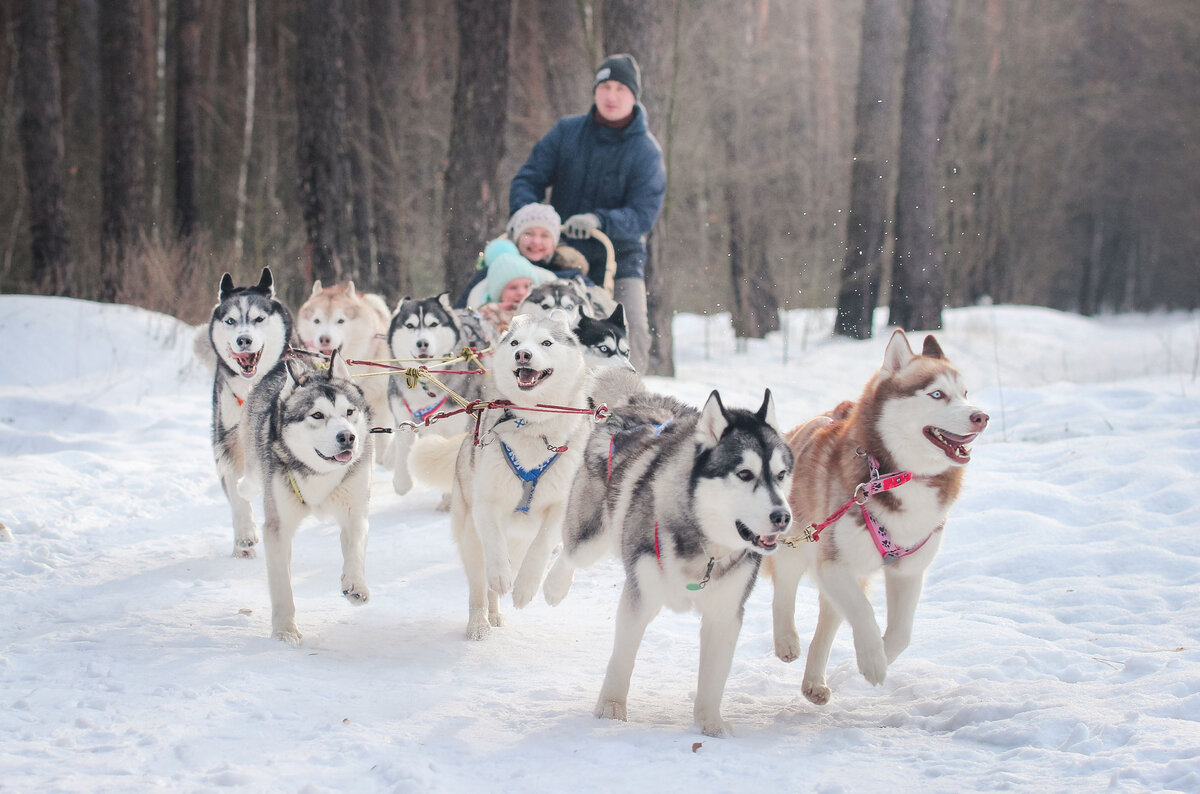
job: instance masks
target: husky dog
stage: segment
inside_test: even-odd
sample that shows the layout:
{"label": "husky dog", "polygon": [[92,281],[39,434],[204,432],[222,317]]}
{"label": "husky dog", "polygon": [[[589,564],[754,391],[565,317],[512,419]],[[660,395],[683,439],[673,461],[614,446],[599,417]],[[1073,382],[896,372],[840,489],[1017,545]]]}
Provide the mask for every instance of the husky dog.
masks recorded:
{"label": "husky dog", "polygon": [[[377,294],[357,292],[353,281],[325,288],[318,279],[314,284],[310,295],[297,312],[297,332],[304,346],[328,357],[336,350],[345,359],[376,361],[388,358],[388,347],[385,335],[389,321],[389,313],[385,301]],[[350,370],[366,397],[375,416],[386,417],[388,406],[388,378],[381,375],[382,370],[363,365],[350,365]],[[376,455],[379,462],[387,461],[388,439],[384,436],[376,440]]]}
{"label": "husky dog", "polygon": [[[545,319],[518,315],[498,343],[492,370],[497,394],[514,405],[484,416],[477,446],[472,433],[465,436],[452,463],[451,523],[469,584],[468,639],[485,639],[493,626],[503,625],[497,599],[511,590],[516,608],[526,607],[540,587],[552,549],[559,543],[570,485],[581,462],[591,420],[586,414],[520,410],[540,405],[583,407],[589,376],[579,344],[569,329],[564,312],[555,312]],[[412,454],[423,479],[443,468],[449,439],[423,438]]]}
{"label": "husky dog", "polygon": [[[773,553],[792,519],[785,500],[791,483],[793,456],[776,429],[773,404],[769,389],[758,411],[726,409],[715,390],[700,412],[669,397],[639,391],[590,434],[583,468],[573,484],[564,527],[564,549],[545,580],[544,593],[549,604],[558,604],[570,589],[574,568],[592,564],[616,543],[627,575],[617,611],[614,647],[594,715],[625,720],[628,691],[636,654],[646,628],[664,605],[676,611],[697,610],[701,616],[699,679],[694,707],[694,720],[704,734],[721,737],[731,730],[720,714],[720,705],[745,607],[764,554]],[[600,382],[629,377],[623,370],[610,370],[597,377]]]}
{"label": "husky dog", "polygon": [[584,349],[584,353],[589,369],[594,371],[599,367],[615,366],[627,369],[634,369],[630,359],[630,347],[628,341],[622,304],[618,304],[612,313],[601,319],[594,319],[586,314],[579,317],[574,332]]}
{"label": "husky dog", "polygon": [[340,526],[343,561],[341,592],[352,604],[361,605],[369,600],[364,571],[368,527],[367,516],[372,473],[373,441],[370,432],[370,407],[361,389],[353,382],[347,365],[335,349],[327,369],[322,372],[295,358],[279,363],[251,395],[247,407],[248,434],[251,448],[239,489],[246,499],[263,494],[264,516],[263,532],[272,610],[272,636],[294,645],[303,637],[296,626],[291,576],[291,550],[293,537],[302,519],[310,514],[336,520]]}
{"label": "husky dog", "polygon": [[221,279],[217,304],[214,308],[208,326],[208,341],[216,359],[213,393],[212,441],[218,476],[232,508],[234,532],[234,556],[254,557],[258,536],[250,503],[238,494],[236,484],[243,471],[245,451],[239,428],[243,418],[243,407],[252,390],[281,358],[292,334],[292,318],[285,306],[274,297],[273,279],[269,268],[263,268],[258,285],[251,287],[235,287],[231,276],[227,272]]}
{"label": "husky dog", "polygon": [[[478,314],[471,310],[452,309],[447,292],[436,297],[423,299],[406,298],[399,302],[391,318],[387,337],[392,359],[415,364],[428,359],[443,359],[458,355],[464,347],[483,348],[487,342]],[[403,429],[410,424],[420,425],[428,416],[457,407],[448,394],[430,381],[422,380],[411,386],[405,378],[397,374],[388,379],[387,392],[389,406],[398,430],[393,446],[393,488],[398,495],[407,494],[413,484],[408,459],[415,435]],[[483,396],[485,377],[478,375],[437,375],[438,364],[431,360],[429,368],[441,382],[465,399],[474,400]],[[465,414],[422,426],[417,432],[443,436],[457,435],[467,429],[469,418]],[[461,361],[444,368],[461,372],[472,370],[472,363]]]}
{"label": "husky dog", "polygon": [[536,317],[545,317],[556,308],[570,314],[572,325],[576,322],[588,301],[582,280],[553,279],[533,287],[518,308],[518,313]]}
{"label": "husky dog", "polygon": [[[800,644],[794,618],[797,584],[805,570],[812,572],[819,591],[819,613],[802,683],[804,695],[815,704],[826,704],[831,694],[825,675],[831,644],[843,618],[851,624],[859,672],[872,684],[883,683],[888,665],[907,647],[925,572],[939,549],[947,515],[960,490],[965,465],[970,459],[969,445],[986,427],[990,418],[968,401],[964,380],[946,358],[933,336],[925,337],[922,354],[915,356],[902,330],[895,331],[887,346],[882,367],[869,381],[857,403],[844,403],[829,413],[810,420],[786,434],[798,466],[789,501],[798,520],[819,533],[816,541],[782,551],[771,560],[774,582],[773,614],[776,655],[789,662],[799,657]],[[882,636],[863,586],[868,578],[883,571],[887,598],[887,628]]]}

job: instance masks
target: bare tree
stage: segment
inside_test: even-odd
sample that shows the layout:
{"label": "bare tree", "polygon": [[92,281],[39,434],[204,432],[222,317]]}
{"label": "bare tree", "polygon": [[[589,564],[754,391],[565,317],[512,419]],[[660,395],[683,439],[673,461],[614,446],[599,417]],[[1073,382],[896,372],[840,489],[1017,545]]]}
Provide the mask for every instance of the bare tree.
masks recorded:
{"label": "bare tree", "polygon": [[664,255],[666,248],[657,242],[669,227],[671,202],[671,158],[674,135],[672,108],[677,70],[676,43],[680,21],[680,1],[676,0],[649,3],[636,0],[605,0],[602,20],[604,49],[607,54],[627,52],[637,60],[641,70],[643,88],[640,100],[646,110],[650,129],[663,147],[664,161],[668,176],[668,189],[656,228],[647,239],[648,256],[645,273],[651,345],[647,374],[674,376],[672,323],[673,311],[672,293],[673,275],[671,266]]}
{"label": "bare tree", "polygon": [[235,202],[234,245],[235,258],[240,261],[243,257],[245,241],[245,222],[248,198],[247,194],[249,169],[253,148],[256,111],[256,94],[258,74],[257,0],[247,0],[246,13],[246,57],[245,82],[241,156],[238,165],[238,173]]}
{"label": "bare tree", "polygon": [[175,107],[174,135],[175,139],[175,219],[178,236],[186,243],[192,240],[198,221],[196,170],[196,145],[198,106],[198,78],[200,33],[197,0],[176,0]]}
{"label": "bare tree", "polygon": [[901,13],[898,0],[867,0],[863,13],[859,77],[855,113],[856,132],[851,177],[851,201],[847,224],[847,246],[837,305],[836,333],[858,339],[870,338],[882,271],[888,198],[892,180],[890,164],[895,147],[896,117],[894,95]]}
{"label": "bare tree", "polygon": [[506,114],[508,74],[508,44],[512,4],[506,0],[455,0],[459,38],[459,59],[443,203],[446,284],[452,295],[462,292],[471,276],[471,267],[483,245],[502,220],[498,211],[497,196],[504,194],[497,184],[497,170],[504,151],[503,127]]}
{"label": "bare tree", "polygon": [[900,160],[896,204],[896,239],[893,258],[889,324],[905,328],[935,329],[941,327],[941,312],[946,300],[941,245],[937,232],[937,158],[940,135],[949,107],[951,0],[914,0],[906,55],[901,118]]}
{"label": "bare tree", "polygon": [[24,165],[30,200],[30,226],[33,281],[39,288],[54,294],[68,294],[70,285],[69,241],[64,182],[64,148],[60,77],[58,63],[56,25],[57,0],[26,0],[22,5],[18,29],[18,73],[22,106],[20,134]]}
{"label": "bare tree", "polygon": [[138,249],[144,215],[146,147],[143,42],[141,23],[142,0],[108,0],[100,5],[102,148],[102,243],[101,284],[97,294],[101,300],[115,300],[121,292],[122,270]]}
{"label": "bare tree", "polygon": [[367,17],[359,4],[353,2],[348,10],[350,17],[343,44],[346,68],[346,143],[345,150],[348,198],[351,214],[352,243],[359,275],[372,290],[379,290],[379,275],[376,257],[377,247],[373,236],[374,220],[372,173],[369,167],[369,119],[367,81],[362,34],[365,27],[375,22]]}
{"label": "bare tree", "polygon": [[377,289],[391,302],[411,293],[412,286],[406,259],[400,256],[401,236],[399,167],[400,163],[400,134],[399,115],[394,110],[400,106],[403,95],[399,84],[401,67],[397,44],[401,39],[400,13],[396,2],[392,1],[383,4],[365,27],[364,34],[367,61],[373,66],[373,75],[367,86],[369,93],[369,157],[373,195],[373,237],[376,243]]}

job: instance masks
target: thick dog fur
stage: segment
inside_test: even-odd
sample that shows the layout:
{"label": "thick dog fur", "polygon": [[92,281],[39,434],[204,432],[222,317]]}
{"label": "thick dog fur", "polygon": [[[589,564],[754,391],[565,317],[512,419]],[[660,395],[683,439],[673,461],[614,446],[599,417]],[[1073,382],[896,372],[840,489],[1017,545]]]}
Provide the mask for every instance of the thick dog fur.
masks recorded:
{"label": "thick dog fur", "polygon": [[757,412],[725,408],[717,392],[713,391],[701,412],[670,398],[638,391],[622,404],[621,391],[636,386],[624,370],[609,370],[598,376],[598,389],[616,406],[610,419],[591,433],[583,467],[573,484],[564,531],[564,549],[545,580],[544,593],[548,603],[558,604],[569,590],[575,568],[592,564],[615,544],[624,564],[626,579],[618,607],[613,653],[595,710],[596,716],[626,720],[628,691],[636,654],[647,626],[664,605],[676,611],[695,609],[701,616],[699,676],[694,709],[695,722],[703,733],[719,737],[731,732],[719,709],[743,617],[744,604],[753,587],[763,554],[771,554],[791,521],[786,499],[792,476],[792,454],[777,431],[769,390]]}
{"label": "thick dog fur", "polygon": [[[870,478],[867,454],[878,459],[881,474],[907,470],[914,475],[912,481],[869,498],[865,506],[898,547],[910,548],[929,538],[915,553],[885,563],[856,507],[822,531],[818,541],[779,551],[765,568],[774,575],[774,630],[776,655],[789,662],[799,657],[800,643],[794,620],[797,585],[804,572],[811,572],[819,590],[819,613],[802,683],[803,694],[815,704],[825,704],[831,696],[825,673],[832,641],[843,619],[851,625],[859,670],[871,684],[883,683],[888,665],[907,647],[925,573],[941,544],[946,517],[959,492],[971,442],[986,427],[989,417],[968,401],[966,385],[932,336],[926,336],[921,356],[914,355],[903,332],[897,330],[887,346],[882,367],[867,384],[859,400],[806,422],[786,435],[797,460],[790,502],[799,527],[824,522]],[[883,570],[887,601],[887,627],[882,636],[864,588],[866,581]]]}
{"label": "thick dog fur", "polygon": [[[560,542],[570,485],[580,464],[591,420],[587,415],[557,412],[524,411],[514,408],[489,411],[481,426],[480,446],[474,443],[473,434],[465,434],[457,455],[451,494],[451,523],[469,584],[468,639],[486,639],[493,626],[503,625],[498,597],[512,590],[514,606],[523,608],[539,590],[552,549]],[[578,342],[569,330],[565,313],[557,312],[544,320],[518,315],[498,343],[491,370],[497,393],[517,406],[548,405],[584,408],[588,374]],[[443,449],[454,440],[425,437],[413,448],[412,461],[422,480],[437,482],[438,460],[447,460]],[[528,473],[545,466],[532,489],[514,470],[518,467]]]}
{"label": "thick dog fur", "polygon": [[[344,360],[380,361],[390,357],[386,336],[390,314],[382,296],[357,291],[353,281],[326,287],[318,279],[314,284],[310,295],[297,312],[297,331],[304,347],[329,357],[336,350]],[[380,374],[381,370],[363,365],[349,365],[349,370],[370,404],[375,417],[382,418],[388,415],[388,378]],[[389,441],[385,434],[375,440],[375,453],[379,462],[387,462]]]}
{"label": "thick dog fur", "polygon": [[294,535],[303,518],[309,515],[336,520],[340,527],[343,561],[341,592],[353,605],[365,604],[370,597],[364,574],[373,447],[370,406],[339,353],[333,351],[328,369],[320,371],[296,358],[279,363],[253,392],[246,406],[250,452],[239,490],[248,499],[262,492],[264,509],[263,533],[272,610],[272,636],[294,645],[303,637],[296,626],[291,574],[291,551]]}
{"label": "thick dog fur", "polygon": [[[387,336],[391,357],[406,366],[415,365],[424,360],[448,358],[459,355],[465,346],[481,350],[489,344],[478,316],[473,310],[452,309],[447,292],[436,297],[400,300],[390,320]],[[471,420],[466,414],[439,420],[426,426],[421,424],[426,416],[458,408],[447,392],[425,379],[410,387],[405,377],[397,374],[388,379],[387,390],[388,404],[397,429],[393,447],[393,486],[396,493],[402,495],[408,493],[413,484],[409,461],[410,452],[417,434],[440,436],[458,435],[467,429]],[[486,379],[483,375],[437,374],[439,369],[464,372],[474,367],[464,360],[443,366],[431,360],[428,367],[442,383],[467,401],[484,397]]]}
{"label": "thick dog fur", "polygon": [[258,536],[250,503],[237,492],[237,482],[242,474],[246,454],[241,426],[244,416],[244,406],[253,389],[280,360],[289,344],[292,332],[292,318],[285,306],[274,297],[273,279],[269,268],[264,268],[258,284],[251,287],[235,287],[231,276],[227,272],[221,279],[217,304],[214,308],[207,329],[208,344],[215,357],[212,433],[213,452],[219,479],[232,508],[234,533],[234,557],[254,557]]}
{"label": "thick dog fur", "polygon": [[600,368],[613,366],[631,370],[635,369],[630,360],[630,347],[628,341],[623,306],[618,304],[610,315],[597,319],[584,314],[578,318],[574,332],[583,346],[586,361],[590,370],[594,372]]}

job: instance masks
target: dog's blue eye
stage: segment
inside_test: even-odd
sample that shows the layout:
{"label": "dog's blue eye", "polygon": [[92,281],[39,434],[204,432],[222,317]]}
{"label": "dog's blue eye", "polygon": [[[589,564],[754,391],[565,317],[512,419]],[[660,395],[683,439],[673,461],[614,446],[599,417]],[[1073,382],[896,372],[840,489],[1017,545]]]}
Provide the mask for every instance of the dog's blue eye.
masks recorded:
{"label": "dog's blue eye", "polygon": [[322,412],[317,411],[310,415],[312,419],[320,421],[325,418]]}
{"label": "dog's blue eye", "polygon": [[600,352],[604,353],[606,355],[610,354],[611,350],[607,345],[601,345],[599,348]]}
{"label": "dog's blue eye", "polygon": [[230,317],[225,319],[225,324],[229,325],[231,326],[235,324],[234,318]]}
{"label": "dog's blue eye", "polygon": [[744,482],[748,482],[754,479],[754,474],[748,469],[743,469],[738,471],[736,476]]}
{"label": "dog's blue eye", "polygon": [[515,346],[514,347],[518,345],[518,341],[515,339],[511,341],[511,346]]}
{"label": "dog's blue eye", "polygon": [[928,395],[934,399],[941,399],[945,396],[941,390],[935,390]]}

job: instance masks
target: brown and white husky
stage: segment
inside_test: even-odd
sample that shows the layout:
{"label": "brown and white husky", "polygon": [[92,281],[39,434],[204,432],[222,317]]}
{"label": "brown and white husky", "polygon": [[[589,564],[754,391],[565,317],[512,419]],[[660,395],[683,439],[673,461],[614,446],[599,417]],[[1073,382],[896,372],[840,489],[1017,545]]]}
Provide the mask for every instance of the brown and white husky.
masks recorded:
{"label": "brown and white husky", "polygon": [[[924,577],[940,546],[947,515],[959,493],[972,442],[986,427],[990,417],[968,401],[966,385],[932,335],[925,338],[922,353],[915,356],[903,331],[897,330],[889,341],[880,370],[870,379],[857,403],[848,402],[787,432],[787,441],[795,456],[795,474],[789,500],[796,527],[806,527],[818,537],[781,550],[766,563],[774,579],[774,634],[776,654],[787,663],[798,658],[801,646],[794,620],[797,585],[804,572],[812,574],[819,591],[819,613],[802,683],[803,694],[815,704],[826,704],[831,694],[824,676],[833,639],[843,619],[852,627],[858,669],[871,684],[883,683],[888,666],[907,647]],[[887,630],[881,633],[864,585],[881,570],[884,574],[887,608]]]}

